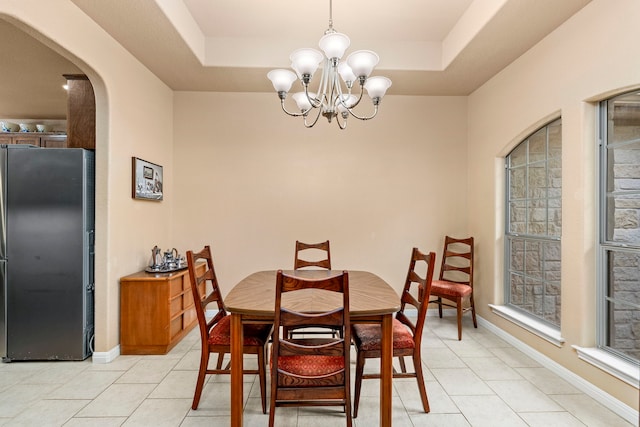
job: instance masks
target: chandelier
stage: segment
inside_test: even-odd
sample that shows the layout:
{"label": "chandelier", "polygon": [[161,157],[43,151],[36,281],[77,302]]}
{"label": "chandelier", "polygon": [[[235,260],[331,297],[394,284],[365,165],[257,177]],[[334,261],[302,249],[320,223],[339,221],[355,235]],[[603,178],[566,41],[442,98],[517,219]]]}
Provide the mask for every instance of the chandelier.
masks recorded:
{"label": "chandelier", "polygon": [[[369,120],[376,116],[382,98],[392,83],[390,79],[381,76],[369,77],[379,60],[378,54],[368,50],[355,51],[348,56],[345,62],[340,62],[351,40],[344,34],[336,32],[333,28],[332,13],[332,0],[329,1],[329,26],[318,44],[323,53],[315,49],[307,48],[299,49],[290,54],[291,68],[296,72],[286,69],[273,69],[266,75],[271,81],[280,99],[283,111],[290,116],[303,117],[305,127],[309,128],[314,126],[321,115],[327,118],[329,123],[335,118],[340,129],[346,129],[348,116],[352,116],[360,120]],[[290,112],[285,106],[285,101],[293,83],[297,78],[301,83],[304,90],[291,95],[300,112]],[[373,113],[362,116],[355,113],[354,108],[360,104],[365,88],[373,104]],[[322,72],[317,91],[311,92],[308,85],[322,62]],[[352,87],[357,79],[360,87],[359,95],[352,94]],[[341,78],[346,89],[342,89]],[[308,116],[315,110],[315,115]]]}

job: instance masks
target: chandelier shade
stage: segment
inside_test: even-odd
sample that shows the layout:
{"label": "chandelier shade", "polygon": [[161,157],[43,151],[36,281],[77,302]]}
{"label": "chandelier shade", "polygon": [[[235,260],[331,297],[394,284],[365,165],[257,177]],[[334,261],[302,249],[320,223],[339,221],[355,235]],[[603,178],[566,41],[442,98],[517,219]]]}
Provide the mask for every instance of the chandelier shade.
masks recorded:
{"label": "chandelier shade", "polygon": [[278,92],[288,92],[290,89],[293,83],[297,78],[296,74],[289,70],[283,69],[276,69],[270,71],[267,75],[270,80],[271,80],[275,90]]}
{"label": "chandelier shade", "polygon": [[348,87],[352,87],[351,86],[356,79],[356,77],[351,67],[348,66],[347,63],[341,62],[338,67],[338,72],[345,83]]}
{"label": "chandelier shade", "polygon": [[358,78],[362,76],[367,77],[370,75],[374,68],[379,62],[379,58],[377,54],[371,51],[367,50],[359,50],[349,55],[347,59],[347,64],[351,69],[354,75],[358,77]]}
{"label": "chandelier shade", "polygon": [[309,91],[308,95],[304,92],[297,92],[292,95],[293,100],[295,101],[300,111],[307,111],[311,109],[311,104],[308,98],[315,98],[315,94],[310,92]]}
{"label": "chandelier shade", "polygon": [[385,95],[386,91],[391,85],[391,80],[385,77],[379,76],[369,78],[365,83],[364,88],[366,89],[369,96],[375,104],[376,99],[381,99]]}
{"label": "chandelier shade", "polygon": [[324,57],[323,57],[322,53],[314,49],[306,48],[295,50],[290,56],[290,60],[292,61],[292,68],[300,75],[307,74],[312,77],[319,66]]}
{"label": "chandelier shade", "polygon": [[326,34],[321,38],[319,42],[319,46],[324,53],[326,57],[330,59],[334,58],[341,59],[344,54],[346,50],[350,45],[350,41],[349,37],[341,33],[332,33]]}
{"label": "chandelier shade", "polygon": [[354,95],[343,95],[341,98],[342,102],[338,102],[337,104],[337,108],[340,113],[348,112],[348,109],[353,107],[357,101],[358,100],[356,96]]}
{"label": "chandelier shade", "polygon": [[[310,48],[296,49],[290,56],[292,71],[284,69],[271,70],[267,75],[279,97],[283,111],[290,116],[303,117],[305,127],[314,127],[321,115],[331,122],[334,118],[340,129],[345,129],[350,116],[360,120],[368,120],[376,117],[381,100],[392,83],[390,79],[380,76],[370,77],[380,58],[375,52],[368,50],[359,50],[349,54],[344,62],[342,59],[350,45],[349,37],[334,30],[332,20],[332,0],[329,0],[329,25],[318,45],[321,51]],[[295,80],[299,80],[303,90],[292,95],[299,112],[288,110],[284,103]],[[354,110],[361,102],[365,88],[372,103],[373,112],[368,115],[357,114]],[[310,91],[312,79],[318,82],[317,92]],[[352,89],[357,80],[359,87],[359,94],[352,94]],[[321,77],[313,79],[321,68]],[[315,110],[315,116],[310,116],[310,112]]]}

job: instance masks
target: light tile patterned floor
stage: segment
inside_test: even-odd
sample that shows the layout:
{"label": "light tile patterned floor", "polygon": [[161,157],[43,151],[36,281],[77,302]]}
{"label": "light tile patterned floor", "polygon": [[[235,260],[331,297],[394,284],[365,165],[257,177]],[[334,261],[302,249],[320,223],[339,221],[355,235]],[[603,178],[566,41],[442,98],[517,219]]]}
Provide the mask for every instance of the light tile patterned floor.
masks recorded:
{"label": "light tile patterned floor", "polygon": [[[207,380],[198,411],[190,409],[199,361],[199,343],[196,329],[168,354],[163,356],[121,356],[109,364],[92,364],[90,360],[82,362],[17,362],[0,364],[0,426],[182,426],[229,426],[229,376],[211,377]],[[544,367],[482,327],[474,329],[466,317],[462,341],[458,341],[454,317],[428,317],[424,339],[423,361],[431,411],[428,415],[423,412],[414,379],[394,380],[393,425],[397,427],[412,426],[483,427],[630,426],[627,422]],[[277,408],[275,425],[285,427],[344,426],[344,415],[336,408]],[[378,425],[378,380],[365,380],[363,386],[359,414],[354,425],[361,427]],[[255,376],[245,376],[245,426],[267,426],[268,415],[262,415],[259,388]],[[364,369],[375,370],[375,363],[369,362]],[[255,357],[247,357],[247,366],[255,363]]]}

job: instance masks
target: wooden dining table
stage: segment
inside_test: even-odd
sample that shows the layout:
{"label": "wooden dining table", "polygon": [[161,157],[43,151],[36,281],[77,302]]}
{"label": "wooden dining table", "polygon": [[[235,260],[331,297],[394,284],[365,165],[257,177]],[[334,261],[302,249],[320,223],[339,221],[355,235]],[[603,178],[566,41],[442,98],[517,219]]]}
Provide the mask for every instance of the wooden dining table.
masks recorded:
{"label": "wooden dining table", "polygon": [[[233,288],[225,298],[225,307],[231,314],[231,426],[239,427],[243,426],[243,324],[273,322],[275,310],[275,298],[276,270],[255,272],[242,280]],[[350,318],[351,323],[372,323],[381,324],[382,334],[380,368],[380,425],[386,427],[392,425],[392,324],[393,314],[400,309],[400,299],[392,287],[375,274],[364,271],[348,271],[349,278]],[[336,307],[341,302],[328,297],[320,290],[311,289],[291,294],[283,304],[297,311],[309,312],[322,311]],[[327,277],[342,273],[338,270],[288,270],[284,273],[307,278]]]}

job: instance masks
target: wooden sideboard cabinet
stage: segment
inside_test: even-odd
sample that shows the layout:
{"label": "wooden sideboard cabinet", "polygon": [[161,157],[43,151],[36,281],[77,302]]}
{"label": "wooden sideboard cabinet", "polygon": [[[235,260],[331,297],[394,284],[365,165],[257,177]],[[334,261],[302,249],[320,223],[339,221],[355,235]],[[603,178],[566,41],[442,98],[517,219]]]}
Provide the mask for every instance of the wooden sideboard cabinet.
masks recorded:
{"label": "wooden sideboard cabinet", "polygon": [[[179,342],[191,329],[197,325],[197,320],[191,288],[188,268],[177,272],[154,274],[142,271],[120,278],[120,353],[124,355],[129,354],[165,354]],[[197,269],[200,273],[204,272],[205,263],[197,264]],[[203,296],[205,292],[203,281],[200,291]]]}

